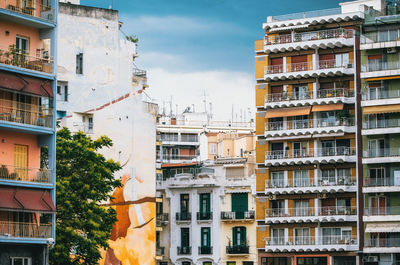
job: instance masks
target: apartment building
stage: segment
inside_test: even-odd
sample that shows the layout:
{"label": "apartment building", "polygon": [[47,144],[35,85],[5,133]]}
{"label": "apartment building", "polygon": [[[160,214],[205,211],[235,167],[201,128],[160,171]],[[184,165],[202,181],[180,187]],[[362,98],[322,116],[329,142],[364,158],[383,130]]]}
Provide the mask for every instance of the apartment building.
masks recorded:
{"label": "apartment building", "polygon": [[[57,40],[56,39],[58,2],[54,1],[0,1],[0,185],[0,264],[22,265],[41,264],[48,264],[48,256],[49,248],[55,241],[55,119],[56,55]],[[46,152],[44,148],[47,148],[48,156],[41,157],[42,152]]]}
{"label": "apartment building", "polygon": [[362,175],[363,179],[364,211],[363,218],[364,224],[360,232],[364,232],[363,256],[366,264],[400,264],[400,232],[399,228],[400,216],[400,184],[399,180],[400,174],[400,130],[399,115],[400,111],[399,52],[399,35],[400,21],[398,16],[400,12],[397,0],[395,3],[388,3],[380,10],[369,10],[366,14],[360,45],[361,55],[361,76],[362,138],[362,160],[363,168]]}
{"label": "apartment building", "polygon": [[356,121],[360,112],[359,83],[359,40],[360,28],[367,11],[371,9],[381,10],[381,1],[353,1],[340,4],[339,8],[271,17],[262,25],[265,32],[264,39],[255,42],[256,56],[256,124],[257,144],[256,148],[257,176],[256,186],[257,194],[257,247],[259,251],[259,263],[263,265],[318,264],[359,264],[360,258],[358,254],[362,247],[359,226],[363,224],[360,218],[362,197],[359,173],[362,169],[361,160],[361,129]]}
{"label": "apartment building", "polygon": [[[247,127],[248,123],[238,124],[213,122],[206,119],[207,113],[198,113],[188,112],[173,118],[161,117],[157,129],[158,133],[157,154],[157,230],[156,234],[157,264],[163,265],[168,264],[221,264],[222,260],[231,264],[242,264],[243,260],[256,263],[255,232],[254,212],[255,208],[251,176],[254,182],[254,162],[246,157],[254,153],[255,136],[251,134],[251,127]],[[246,203],[236,204],[237,200],[244,200],[246,196]],[[227,159],[216,162],[224,157]],[[240,212],[236,217],[235,212]],[[193,150],[190,154],[187,150]]]}

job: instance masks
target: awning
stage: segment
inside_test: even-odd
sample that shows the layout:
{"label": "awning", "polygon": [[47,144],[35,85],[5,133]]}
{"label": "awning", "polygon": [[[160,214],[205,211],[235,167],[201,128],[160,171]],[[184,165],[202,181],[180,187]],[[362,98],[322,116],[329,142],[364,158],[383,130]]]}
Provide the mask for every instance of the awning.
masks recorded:
{"label": "awning", "polygon": [[10,74],[4,71],[0,71],[0,88],[3,88],[17,91],[18,92],[22,92],[35,95],[49,97],[53,97],[53,93],[50,81],[48,80],[31,77],[15,74]]}
{"label": "awning", "polygon": [[331,104],[327,105],[321,105],[313,106],[312,108],[312,112],[318,112],[327,111],[342,110],[344,106],[344,104]]}
{"label": "awning", "polygon": [[366,227],[365,232],[368,233],[378,233],[380,232],[385,233],[389,233],[400,232],[400,222],[393,222],[389,223],[375,223],[367,224]]}
{"label": "awning", "polygon": [[375,106],[364,107],[363,110],[363,114],[370,114],[389,113],[395,113],[400,112],[400,104],[397,104],[393,105]]}
{"label": "awning", "polygon": [[369,81],[367,82],[374,81],[389,80],[396,79],[400,79],[400,76],[398,75],[396,76],[388,76],[384,77],[386,76],[382,77],[370,78],[365,79],[365,81]]}
{"label": "awning", "polygon": [[196,162],[193,162],[191,163],[168,163],[162,164],[162,166],[160,167],[165,168],[178,167],[193,166],[194,166],[200,163]]}
{"label": "awning", "polygon": [[309,115],[311,110],[311,106],[308,106],[304,107],[287,108],[277,109],[270,109],[266,111],[265,119],[266,118],[287,117],[294,116]]}
{"label": "awning", "polygon": [[272,28],[268,31],[271,32],[275,32],[288,30],[297,29],[308,28],[309,24],[304,24],[302,25],[297,25],[282,27]]}
{"label": "awning", "polygon": [[55,207],[49,192],[50,191],[38,189],[12,188],[0,187],[0,209],[5,209],[27,211],[52,212],[56,212]]}

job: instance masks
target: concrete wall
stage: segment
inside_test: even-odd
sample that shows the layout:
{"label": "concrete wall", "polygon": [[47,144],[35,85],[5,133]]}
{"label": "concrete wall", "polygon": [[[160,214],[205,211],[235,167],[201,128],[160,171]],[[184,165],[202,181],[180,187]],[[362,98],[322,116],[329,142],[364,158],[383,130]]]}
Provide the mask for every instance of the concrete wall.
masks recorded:
{"label": "concrete wall", "polygon": [[4,244],[0,243],[0,264],[5,265],[10,264],[10,257],[32,257],[32,265],[43,265],[47,259],[47,245],[36,245],[28,244],[30,245],[20,244]]}

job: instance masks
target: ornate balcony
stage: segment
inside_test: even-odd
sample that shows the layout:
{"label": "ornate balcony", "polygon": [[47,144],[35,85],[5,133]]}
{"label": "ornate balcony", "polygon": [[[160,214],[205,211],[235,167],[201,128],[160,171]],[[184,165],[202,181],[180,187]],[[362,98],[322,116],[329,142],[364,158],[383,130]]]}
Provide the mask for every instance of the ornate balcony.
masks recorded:
{"label": "ornate balcony", "polygon": [[31,168],[29,167],[25,168],[21,168],[13,166],[7,165],[0,165],[0,181],[4,180],[12,182],[28,182],[33,183],[52,184],[52,170],[44,168]]}
{"label": "ornate balcony", "polygon": [[191,212],[177,212],[176,215],[176,221],[179,222],[190,222],[192,218],[191,217]]}
{"label": "ornate balcony", "polygon": [[385,163],[393,163],[400,162],[400,147],[394,148],[395,147],[391,148],[373,149],[366,151],[363,152],[363,158],[362,160],[363,164]]}
{"label": "ornate balcony", "polygon": [[337,147],[335,148],[322,148],[306,150],[294,150],[286,151],[282,150],[276,151],[267,151],[265,154],[265,166],[278,165],[289,165],[317,163],[326,163],[349,162],[356,162],[356,149],[348,147]]}
{"label": "ornate balcony", "polygon": [[168,213],[164,213],[162,214],[157,214],[156,219],[156,223],[158,227],[159,225],[159,227],[167,225],[169,221],[169,215]]}
{"label": "ornate balcony", "polygon": [[179,247],[178,245],[177,250],[177,254],[180,255],[190,255],[192,251],[191,246],[183,246]]}
{"label": "ornate balcony", "polygon": [[328,236],[324,236],[314,237],[308,236],[292,237],[276,238],[272,237],[268,238],[264,238],[266,243],[265,248],[266,251],[279,252],[307,252],[316,251],[314,252],[323,251],[349,251],[358,249],[357,240],[357,237],[334,236],[330,235]]}
{"label": "ornate balcony", "polygon": [[198,254],[201,255],[212,255],[213,253],[213,247],[211,246],[202,246],[198,247]]}
{"label": "ornate balcony", "polygon": [[197,212],[197,221],[211,221],[213,216],[213,213],[211,212]]}
{"label": "ornate balcony", "polygon": [[228,212],[222,211],[221,214],[221,221],[230,222],[237,222],[250,221],[250,222],[255,220],[255,211],[237,212]]}
{"label": "ornate balcony", "polygon": [[230,245],[226,247],[226,254],[229,255],[248,255],[249,253],[249,246],[246,244],[242,245]]}

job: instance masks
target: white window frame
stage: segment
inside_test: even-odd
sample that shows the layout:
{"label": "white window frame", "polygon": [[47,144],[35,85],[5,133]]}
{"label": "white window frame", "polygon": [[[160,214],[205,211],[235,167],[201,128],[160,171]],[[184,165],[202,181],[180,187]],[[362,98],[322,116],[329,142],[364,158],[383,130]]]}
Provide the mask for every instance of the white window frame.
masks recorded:
{"label": "white window frame", "polygon": [[[15,265],[14,264],[15,259],[22,259],[23,265],[32,265],[32,258],[30,257],[10,257],[11,263],[11,265]],[[24,262],[27,261],[27,263]]]}
{"label": "white window frame", "polygon": [[215,143],[211,143],[209,144],[210,152],[209,150],[210,154],[211,155],[217,155],[217,144]]}

